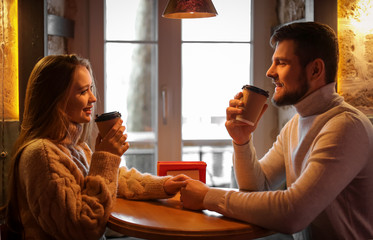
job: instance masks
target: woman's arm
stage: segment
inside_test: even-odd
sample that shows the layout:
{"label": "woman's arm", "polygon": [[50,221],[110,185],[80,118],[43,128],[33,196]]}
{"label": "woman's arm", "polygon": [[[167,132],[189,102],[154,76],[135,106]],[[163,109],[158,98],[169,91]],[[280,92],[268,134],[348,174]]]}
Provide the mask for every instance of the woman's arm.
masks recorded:
{"label": "woman's arm", "polygon": [[169,176],[163,177],[155,176],[147,173],[143,174],[138,171],[134,168],[132,168],[129,170],[125,167],[121,167],[119,170],[118,197],[121,197],[129,199],[154,199],[167,198],[171,197],[179,191],[181,187],[185,186],[186,183],[185,180],[190,178],[184,175],[180,175],[173,177]]}

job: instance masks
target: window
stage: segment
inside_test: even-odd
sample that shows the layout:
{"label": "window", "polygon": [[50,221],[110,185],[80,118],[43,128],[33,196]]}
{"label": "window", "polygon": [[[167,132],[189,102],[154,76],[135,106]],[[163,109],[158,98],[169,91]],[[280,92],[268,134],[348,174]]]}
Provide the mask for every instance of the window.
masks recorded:
{"label": "window", "polygon": [[231,178],[231,168],[232,150],[230,138],[225,128],[225,110],[230,99],[240,90],[242,86],[249,83],[250,75],[250,64],[251,32],[250,25],[251,5],[249,0],[235,0],[236,7],[232,7],[232,1],[220,0],[215,0],[214,4],[219,14],[217,18],[195,19],[182,20],[182,126],[183,160],[189,160],[201,159],[207,163],[207,183],[214,186],[229,186]]}
{"label": "window", "polygon": [[157,130],[157,107],[156,103],[157,95],[157,51],[158,47],[156,30],[157,28],[157,1],[145,0],[133,0],[129,1],[117,0],[106,0],[105,25],[105,111],[118,111],[122,113],[122,118],[127,125],[127,129],[131,148],[126,154],[124,163],[129,167],[136,167],[139,171],[155,173],[157,144],[156,138]]}
{"label": "window", "polygon": [[166,0],[105,0],[105,111],[120,111],[126,123],[131,147],[124,156],[124,163],[129,167],[135,167],[143,172],[156,173],[156,161],[194,161],[201,160],[207,162],[207,184],[215,186],[229,186],[231,178],[231,168],[232,148],[230,138],[225,128],[225,110],[230,99],[246,84],[250,83],[251,67],[251,0],[234,0],[235,7],[232,7],[232,1],[220,0],[213,1],[219,15],[214,18],[178,20],[161,18],[161,14],[166,4]]}

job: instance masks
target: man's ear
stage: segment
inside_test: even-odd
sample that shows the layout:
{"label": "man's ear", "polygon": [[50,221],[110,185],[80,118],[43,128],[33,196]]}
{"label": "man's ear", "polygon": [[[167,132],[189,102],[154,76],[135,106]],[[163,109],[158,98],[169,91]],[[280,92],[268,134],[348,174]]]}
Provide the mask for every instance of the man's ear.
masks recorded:
{"label": "man's ear", "polygon": [[308,64],[307,68],[307,72],[310,80],[312,81],[317,80],[322,80],[323,83],[325,80],[325,65],[323,60],[319,58],[317,58]]}

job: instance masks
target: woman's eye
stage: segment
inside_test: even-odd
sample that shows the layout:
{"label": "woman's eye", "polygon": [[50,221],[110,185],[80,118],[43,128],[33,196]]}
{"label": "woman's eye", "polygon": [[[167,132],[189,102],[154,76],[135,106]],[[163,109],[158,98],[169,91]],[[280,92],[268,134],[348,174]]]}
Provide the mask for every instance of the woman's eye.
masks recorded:
{"label": "woman's eye", "polygon": [[89,91],[93,92],[94,86],[89,86],[91,87],[88,87],[82,91],[81,92],[80,94],[83,95],[87,93]]}

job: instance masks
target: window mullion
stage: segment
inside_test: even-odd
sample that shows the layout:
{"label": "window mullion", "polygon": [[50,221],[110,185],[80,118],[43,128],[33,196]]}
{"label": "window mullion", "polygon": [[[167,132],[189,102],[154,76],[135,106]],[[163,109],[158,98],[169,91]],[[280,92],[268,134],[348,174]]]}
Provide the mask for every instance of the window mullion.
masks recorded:
{"label": "window mullion", "polygon": [[181,68],[181,20],[167,19],[161,17],[164,7],[168,1],[164,0],[158,0],[158,7],[158,119],[158,161],[181,161],[182,151],[181,132],[182,134],[181,125]]}

